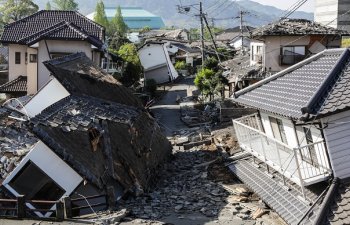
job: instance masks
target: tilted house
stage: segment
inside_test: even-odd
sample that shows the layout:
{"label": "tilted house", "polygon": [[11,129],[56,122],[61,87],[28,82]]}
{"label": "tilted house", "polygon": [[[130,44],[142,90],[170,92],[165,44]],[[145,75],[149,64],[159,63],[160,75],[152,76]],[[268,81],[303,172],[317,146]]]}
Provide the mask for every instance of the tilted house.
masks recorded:
{"label": "tilted house", "polygon": [[251,65],[260,64],[264,72],[275,73],[287,68],[305,59],[326,49],[333,48],[339,48],[341,44],[342,35],[347,35],[348,31],[339,30],[331,27],[325,26],[315,22],[303,19],[284,19],[277,22],[269,24],[260,28],[255,29],[252,33],[250,47],[250,58]]}
{"label": "tilted house", "polygon": [[[9,93],[13,96],[22,95],[23,88],[20,88],[21,82],[26,81],[27,85],[26,90],[27,94],[34,94],[49,81],[49,72],[42,62],[51,59],[78,52],[83,52],[92,60],[100,66],[103,55],[104,47],[105,31],[103,27],[96,23],[88,19],[76,11],[42,10],[34,14],[5,26],[0,41],[3,45],[8,45],[9,57],[8,63],[9,71],[9,82],[13,82],[0,87],[0,92]],[[17,79],[21,76],[27,79]],[[15,93],[18,89],[21,93]]]}
{"label": "tilted house", "polygon": [[[342,210],[341,206],[348,201],[344,191],[350,187],[347,180],[350,176],[349,124],[350,118],[350,49],[333,49],[321,52],[291,67],[235,93],[232,100],[238,104],[259,110],[258,114],[244,117],[233,121],[237,138],[246,158],[235,161],[230,168],[237,176],[261,196],[261,198],[290,224],[323,224],[327,223],[336,224],[347,224],[350,214],[347,210]],[[341,184],[338,192],[336,185],[332,184],[331,188],[327,188],[328,184],[332,180]],[[334,199],[334,193],[338,193],[338,197]],[[330,207],[333,203],[336,207]]]}
{"label": "tilted house", "polygon": [[[80,196],[106,195],[110,205],[127,193],[138,195],[149,189],[154,182],[158,170],[170,154],[171,146],[157,123],[146,111],[136,97],[111,76],[92,63],[84,53],[78,53],[72,55],[44,62],[47,67],[52,73],[51,81],[21,108],[16,108],[18,112],[22,112],[24,118],[28,120],[27,125],[39,140],[13,171],[3,182],[3,186],[14,196],[25,195],[28,200],[58,200],[65,196]],[[51,214],[39,211],[35,212],[38,216],[45,217]],[[103,197],[99,199],[94,199],[90,204],[105,202]],[[40,206],[28,203],[26,207],[35,208]],[[48,104],[44,99],[55,99]],[[77,214],[85,213],[78,210]],[[95,210],[102,209],[95,206]],[[50,206],[52,210],[56,206]]]}
{"label": "tilted house", "polygon": [[141,46],[138,50],[138,54],[142,65],[144,68],[144,79],[146,80],[151,79],[155,80],[157,84],[160,84],[170,82],[174,80],[179,76],[173,65],[170,58],[169,53],[167,49],[167,42],[159,41],[150,41]]}

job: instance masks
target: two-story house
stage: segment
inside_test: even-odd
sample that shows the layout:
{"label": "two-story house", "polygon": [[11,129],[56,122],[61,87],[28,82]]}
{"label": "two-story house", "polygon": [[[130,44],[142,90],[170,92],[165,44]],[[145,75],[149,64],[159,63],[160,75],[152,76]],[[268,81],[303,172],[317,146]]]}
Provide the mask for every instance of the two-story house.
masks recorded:
{"label": "two-story house", "polygon": [[326,49],[333,48],[339,48],[341,45],[341,36],[348,34],[348,32],[319,24],[319,23],[314,22],[303,19],[284,19],[254,30],[252,34],[252,40],[250,46],[250,65],[260,64],[263,70],[272,74],[280,71],[305,59]]}
{"label": "two-story house", "polygon": [[340,208],[346,203],[348,208],[350,203],[344,193],[344,189],[349,190],[350,166],[349,162],[350,158],[350,90],[350,49],[328,49],[246,88],[234,94],[233,101],[241,105],[258,110],[257,114],[251,115],[233,120],[236,135],[240,146],[244,153],[243,159],[239,159],[230,165],[230,169],[243,181],[249,185],[271,207],[289,224],[347,224],[350,217],[350,213]]}
{"label": "two-story house", "polygon": [[103,56],[104,48],[105,31],[104,27],[96,23],[75,11],[42,10],[34,14],[5,26],[0,42],[4,45],[8,45],[9,57],[8,61],[9,69],[9,83],[0,87],[0,92],[6,93],[10,93],[15,96],[25,93],[30,94],[34,94],[49,81],[49,71],[41,62],[77,52],[83,52],[92,60],[99,65]]}

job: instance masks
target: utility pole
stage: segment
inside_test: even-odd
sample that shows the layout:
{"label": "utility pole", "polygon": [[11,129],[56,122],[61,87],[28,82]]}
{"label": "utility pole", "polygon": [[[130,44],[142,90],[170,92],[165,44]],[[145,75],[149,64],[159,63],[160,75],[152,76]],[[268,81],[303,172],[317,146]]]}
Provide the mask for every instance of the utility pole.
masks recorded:
{"label": "utility pole", "polygon": [[202,61],[202,65],[203,67],[205,58],[204,47],[204,32],[203,17],[202,2],[200,2],[200,15],[199,13],[200,19],[200,30],[201,46],[201,51]]}
{"label": "utility pole", "polygon": [[244,48],[243,41],[244,43],[244,39],[243,24],[243,16],[244,14],[248,14],[250,12],[242,11],[241,9],[239,17],[240,19],[240,25],[241,41],[241,52],[242,56],[244,52],[243,46]]}

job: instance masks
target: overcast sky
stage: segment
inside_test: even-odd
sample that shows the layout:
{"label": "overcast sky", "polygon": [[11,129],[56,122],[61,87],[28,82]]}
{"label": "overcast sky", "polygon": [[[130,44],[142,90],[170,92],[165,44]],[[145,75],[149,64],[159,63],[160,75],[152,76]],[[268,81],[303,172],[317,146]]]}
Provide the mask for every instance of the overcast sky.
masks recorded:
{"label": "overcast sky", "polygon": [[[278,8],[285,9],[289,8],[291,6],[298,1],[296,0],[254,0],[252,1],[258,2],[262,4],[274,6]],[[313,12],[314,8],[314,0],[308,0],[299,10],[303,11],[312,12]]]}

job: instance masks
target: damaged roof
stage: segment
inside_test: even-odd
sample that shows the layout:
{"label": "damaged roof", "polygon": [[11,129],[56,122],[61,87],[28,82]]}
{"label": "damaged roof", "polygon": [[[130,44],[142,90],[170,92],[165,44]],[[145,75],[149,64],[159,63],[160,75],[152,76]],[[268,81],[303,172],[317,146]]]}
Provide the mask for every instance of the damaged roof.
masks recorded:
{"label": "damaged roof", "polygon": [[322,24],[304,19],[284,19],[277,22],[269,24],[260,28],[255,29],[252,33],[252,37],[254,38],[262,36],[275,36],[286,35],[290,36],[301,35],[315,35],[319,34],[324,35],[343,35],[348,33],[347,31],[341,30],[331,27],[322,25]]}
{"label": "damaged roof", "polygon": [[100,49],[103,46],[104,36],[104,27],[90,20],[81,14],[75,11],[47,10],[42,10],[27,17],[6,25],[0,40],[3,43],[13,43],[31,45],[43,39],[60,40],[86,40]]}
{"label": "damaged roof", "polygon": [[350,76],[350,53],[349,49],[330,49],[322,52],[276,74],[244,89],[235,93],[233,101],[246,106],[288,117],[295,119],[305,119],[310,116],[324,116],[348,109],[350,106],[350,86],[349,82]]}
{"label": "damaged roof", "polygon": [[19,77],[0,86],[0,93],[21,93],[26,94],[27,92],[27,76],[19,76]]}
{"label": "damaged roof", "polygon": [[[216,41],[230,41],[236,37],[241,35],[241,31],[240,26],[235,26],[237,27],[227,29],[223,31],[216,34]],[[256,28],[249,26],[243,26],[243,35],[246,36],[250,36],[253,31]]]}
{"label": "damaged roof", "polygon": [[0,107],[0,166],[0,180],[5,179],[10,172],[15,168],[20,161],[38,141],[38,140],[32,133],[25,125],[23,121],[13,118],[22,117],[16,113],[9,110],[3,107]]}
{"label": "damaged roof", "polygon": [[44,111],[29,122],[33,131],[40,139],[84,177],[101,189],[111,180],[117,180],[126,190],[135,191],[135,188],[145,190],[150,186],[156,170],[163,162],[167,157],[170,152],[170,144],[163,134],[155,120],[152,118],[142,109],[113,102],[109,102],[98,98],[77,96],[74,95],[62,100],[44,110]]}
{"label": "damaged roof", "polygon": [[83,53],[77,53],[43,62],[44,64],[57,80],[66,88],[69,93],[77,95],[90,96],[127,105],[142,107],[142,105],[138,98],[133,95],[130,89],[125,87],[112,76],[107,73],[95,64]]}
{"label": "damaged roof", "polygon": [[174,30],[153,30],[146,32],[140,34],[139,36],[145,38],[162,37],[177,40],[184,40],[187,38],[182,36],[182,33],[184,33],[188,34],[189,32],[188,30],[184,29],[176,29]]}

